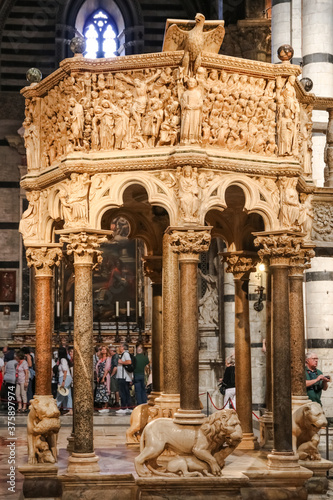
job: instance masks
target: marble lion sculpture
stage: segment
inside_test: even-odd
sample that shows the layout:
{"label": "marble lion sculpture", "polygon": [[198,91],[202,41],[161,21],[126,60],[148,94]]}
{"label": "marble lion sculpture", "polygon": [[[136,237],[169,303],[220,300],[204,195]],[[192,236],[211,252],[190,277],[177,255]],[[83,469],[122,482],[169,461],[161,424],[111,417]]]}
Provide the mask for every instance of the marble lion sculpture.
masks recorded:
{"label": "marble lion sculpture", "polygon": [[[145,428],[142,434],[140,445],[141,452],[135,460],[135,467],[139,476],[155,475],[176,477],[183,476],[220,476],[226,457],[233,452],[242,439],[242,431],[236,411],[228,409],[219,411],[206,418],[201,426],[176,424],[172,419],[162,418],[151,421]],[[177,455],[170,459],[166,468],[157,468],[157,458],[166,450],[171,450]]]}
{"label": "marble lion sculpture", "polygon": [[48,396],[35,396],[30,405],[30,410],[27,423],[28,457],[28,464],[35,464],[39,462],[44,463],[44,462],[53,463],[57,461],[57,437],[60,427],[60,413],[54,399]]}
{"label": "marble lion sculpture", "polygon": [[327,421],[320,403],[310,402],[296,409],[293,413],[293,430],[294,444],[296,447],[300,460],[321,460],[321,456],[318,451],[318,447],[320,439],[320,431],[322,427],[327,425]]}

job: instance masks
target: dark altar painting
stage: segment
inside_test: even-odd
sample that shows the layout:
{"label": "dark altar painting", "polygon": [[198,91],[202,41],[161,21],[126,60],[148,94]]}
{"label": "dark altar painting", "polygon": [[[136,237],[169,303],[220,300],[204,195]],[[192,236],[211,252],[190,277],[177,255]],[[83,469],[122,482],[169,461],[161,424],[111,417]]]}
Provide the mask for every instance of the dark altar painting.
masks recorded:
{"label": "dark altar painting", "polygon": [[16,302],[16,271],[0,271],[0,302]]}

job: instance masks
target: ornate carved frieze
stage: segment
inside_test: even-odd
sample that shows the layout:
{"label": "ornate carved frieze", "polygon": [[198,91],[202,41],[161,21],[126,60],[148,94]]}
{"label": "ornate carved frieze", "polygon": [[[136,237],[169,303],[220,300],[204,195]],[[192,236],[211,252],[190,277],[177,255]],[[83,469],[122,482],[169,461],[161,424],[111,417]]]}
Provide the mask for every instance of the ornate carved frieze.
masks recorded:
{"label": "ornate carved frieze", "polygon": [[305,176],[311,176],[312,172],[312,115],[313,105],[311,104],[306,105],[301,103],[300,106],[300,120],[299,127],[300,125],[299,136],[299,154],[300,162],[302,166],[303,170]]}
{"label": "ornate carved frieze", "polygon": [[203,252],[207,252],[209,248],[211,239],[210,228],[206,227],[204,230],[188,229],[185,228],[173,229],[170,230],[170,244],[172,249],[175,253],[188,255],[189,257],[197,255]]}
{"label": "ornate carved frieze", "polygon": [[328,203],[315,203],[313,206],[313,214],[312,239],[327,242],[333,242],[333,206]]}
{"label": "ornate carved frieze", "polygon": [[[107,236],[104,234],[97,234],[94,232],[80,231],[76,233],[70,233],[67,231],[59,231],[60,237],[60,243],[67,243],[67,255],[74,255],[74,263],[90,264],[95,262],[93,268],[96,268],[103,261],[102,252],[99,246],[107,241]],[[112,234],[112,231],[107,233]]]}
{"label": "ornate carved frieze", "polygon": [[26,250],[26,255],[28,267],[34,267],[37,275],[53,276],[53,269],[55,265],[59,266],[62,255],[62,250],[59,246],[55,247],[42,246],[40,247],[28,247]]}

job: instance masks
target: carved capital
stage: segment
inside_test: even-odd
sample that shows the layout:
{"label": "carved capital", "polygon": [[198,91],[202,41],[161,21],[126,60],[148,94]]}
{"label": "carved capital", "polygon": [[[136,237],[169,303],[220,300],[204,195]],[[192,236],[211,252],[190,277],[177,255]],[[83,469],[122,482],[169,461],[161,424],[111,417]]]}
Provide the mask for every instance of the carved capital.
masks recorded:
{"label": "carved capital", "polygon": [[151,280],[153,284],[161,284],[162,282],[162,258],[159,256],[145,256],[143,257],[144,269],[144,274]]}
{"label": "carved capital", "polygon": [[226,273],[233,273],[235,279],[248,279],[250,273],[255,271],[257,269],[255,267],[258,260],[258,256],[248,252],[230,252],[222,254],[222,260],[227,263]]}
{"label": "carved capital", "polygon": [[311,267],[311,260],[315,255],[314,248],[312,245],[307,247],[303,247],[300,252],[298,256],[290,258],[290,263],[289,276],[303,276],[304,270]]}
{"label": "carved capital", "polygon": [[111,231],[102,232],[104,231],[88,232],[83,230],[76,233],[68,233],[65,231],[58,231],[61,235],[60,242],[67,244],[67,255],[74,255],[74,264],[93,264],[94,269],[103,261],[102,252],[99,248],[101,244],[107,241],[107,236],[114,233]]}
{"label": "carved capital", "polygon": [[304,234],[302,233],[298,235],[294,233],[283,233],[277,232],[275,233],[255,234],[256,238],[254,241],[255,246],[260,246],[264,247],[257,252],[261,260],[268,259],[270,260],[270,265],[291,265],[292,259],[296,259],[295,262],[302,257],[302,249],[304,249]]}
{"label": "carved capital", "polygon": [[171,229],[170,234],[170,244],[173,251],[178,254],[184,258],[191,258],[189,259],[197,258],[200,253],[208,251],[211,240],[210,227],[206,227],[203,229]]}
{"label": "carved capital", "polygon": [[53,266],[59,266],[62,256],[62,251],[59,246],[55,247],[42,246],[40,247],[28,247],[26,250],[26,255],[28,267],[34,267],[36,272],[36,276],[46,276],[53,277]]}

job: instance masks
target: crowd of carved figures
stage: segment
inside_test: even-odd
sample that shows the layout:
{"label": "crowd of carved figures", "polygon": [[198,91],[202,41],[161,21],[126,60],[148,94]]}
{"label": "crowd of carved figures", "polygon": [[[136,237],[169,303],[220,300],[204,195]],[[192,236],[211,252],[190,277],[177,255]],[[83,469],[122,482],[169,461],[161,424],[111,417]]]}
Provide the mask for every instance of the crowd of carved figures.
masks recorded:
{"label": "crowd of carved figures", "polygon": [[27,98],[26,118],[24,123],[28,168],[38,170],[41,161],[42,169],[46,168],[56,160],[74,151],[99,151],[132,149],[190,144],[199,144],[203,146],[216,146],[236,152],[241,151],[263,155],[301,157],[306,171],[310,169],[309,159],[304,159],[311,149],[311,145],[299,152],[300,137],[310,137],[311,120],[305,107],[302,111],[296,97],[294,76],[269,79],[199,67],[195,77],[185,78],[181,68],[166,68],[114,73],[76,73],[63,79],[42,98]]}

